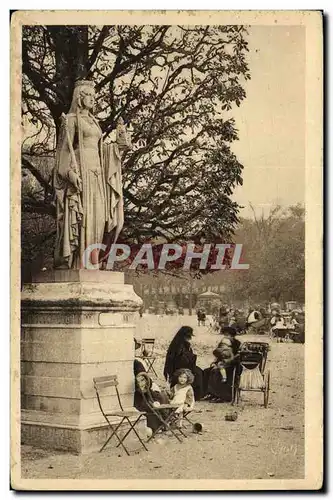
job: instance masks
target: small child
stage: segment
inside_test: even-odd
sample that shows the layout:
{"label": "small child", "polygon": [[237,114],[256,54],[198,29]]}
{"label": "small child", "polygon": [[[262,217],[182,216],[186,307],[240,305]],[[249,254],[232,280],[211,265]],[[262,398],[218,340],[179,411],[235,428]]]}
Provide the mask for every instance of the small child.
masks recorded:
{"label": "small child", "polygon": [[174,374],[174,378],[177,382],[171,389],[170,393],[171,397],[170,404],[180,404],[176,411],[178,418],[177,423],[178,427],[182,427],[182,423],[184,411],[189,412],[193,410],[195,402],[194,392],[191,384],[193,383],[194,379],[192,372],[188,369],[178,369]]}
{"label": "small child", "polygon": [[[221,344],[222,346],[218,348],[213,351],[213,355],[214,355],[216,360],[215,363],[215,367],[219,369],[222,381],[224,384],[227,380],[227,373],[226,368],[228,368],[234,359],[234,356],[232,351],[231,342],[229,346],[226,342],[225,344]],[[230,339],[225,339],[228,340]]]}

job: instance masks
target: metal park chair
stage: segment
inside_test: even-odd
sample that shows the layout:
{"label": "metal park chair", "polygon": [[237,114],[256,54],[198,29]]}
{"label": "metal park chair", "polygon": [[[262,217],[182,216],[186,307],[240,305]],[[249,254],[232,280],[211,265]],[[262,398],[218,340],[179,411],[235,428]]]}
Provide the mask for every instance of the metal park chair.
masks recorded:
{"label": "metal park chair", "polygon": [[[135,409],[124,410],[121,401],[118,388],[118,380],[117,375],[112,375],[108,376],[105,376],[94,378],[93,379],[95,389],[99,406],[101,411],[111,430],[111,434],[100,450],[100,452],[103,451],[114,435],[119,441],[117,447],[122,446],[127,454],[127,455],[131,455],[124,444],[125,440],[132,431],[134,432],[144,449],[148,452],[148,449],[135,428],[141,419],[146,416],[146,412],[140,412]],[[105,410],[102,403],[102,390],[114,387],[120,409],[119,411],[112,410],[110,411]],[[129,429],[122,438],[118,433],[123,423],[127,423],[129,425]],[[118,417],[120,421],[113,423],[110,421],[110,417]]]}
{"label": "metal park chair", "polygon": [[139,357],[139,358],[143,359],[147,366],[147,373],[153,373],[156,377],[158,376],[155,370],[154,366],[153,366],[157,358],[157,357],[154,352],[155,344],[155,338],[144,338],[142,339],[141,340],[141,353]]}
{"label": "metal park chair", "polygon": [[194,423],[189,417],[193,414],[193,410],[188,411],[184,410],[183,414],[183,418],[185,422],[185,426],[187,422],[189,425],[190,423],[191,428],[193,428]]}
{"label": "metal park chair", "polygon": [[188,436],[179,428],[175,429],[172,424],[175,419],[176,411],[180,405],[176,404],[162,404],[156,407],[151,405],[146,399],[146,403],[150,410],[149,413],[156,416],[159,423],[158,427],[154,430],[152,434],[147,441],[148,443],[159,431],[163,430],[170,431],[176,439],[180,442],[182,442],[181,436],[186,438]]}

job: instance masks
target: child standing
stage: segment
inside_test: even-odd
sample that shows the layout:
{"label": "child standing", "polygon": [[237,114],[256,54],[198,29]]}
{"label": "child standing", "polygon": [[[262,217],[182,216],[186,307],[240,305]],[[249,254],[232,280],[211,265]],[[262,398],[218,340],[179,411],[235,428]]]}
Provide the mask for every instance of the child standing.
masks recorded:
{"label": "child standing", "polygon": [[191,371],[187,369],[181,368],[174,373],[174,377],[177,382],[171,389],[170,393],[171,397],[170,403],[179,405],[175,413],[176,413],[178,418],[177,423],[178,427],[182,427],[182,423],[184,411],[189,412],[193,410],[195,402],[194,392],[191,384],[193,383],[194,377]]}

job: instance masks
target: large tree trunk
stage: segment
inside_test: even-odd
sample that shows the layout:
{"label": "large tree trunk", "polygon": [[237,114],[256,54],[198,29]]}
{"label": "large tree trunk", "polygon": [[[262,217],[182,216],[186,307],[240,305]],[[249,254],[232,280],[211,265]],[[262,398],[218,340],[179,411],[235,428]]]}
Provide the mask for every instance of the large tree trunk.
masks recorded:
{"label": "large tree trunk", "polygon": [[86,77],[87,73],[88,51],[88,26],[49,26],[48,30],[54,45],[55,50],[56,70],[56,77],[57,93],[61,102],[58,115],[53,117],[56,125],[57,133],[58,134],[61,112],[67,113],[69,110],[73,93],[75,81]]}

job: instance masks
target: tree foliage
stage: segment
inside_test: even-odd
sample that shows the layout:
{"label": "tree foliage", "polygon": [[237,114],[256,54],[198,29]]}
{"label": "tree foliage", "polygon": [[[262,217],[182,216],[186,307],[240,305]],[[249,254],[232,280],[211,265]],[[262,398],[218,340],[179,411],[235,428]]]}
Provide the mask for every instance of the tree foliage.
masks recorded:
{"label": "tree foliage", "polygon": [[81,78],[91,79],[96,83],[97,99],[95,114],[99,118],[106,142],[112,140],[118,118],[122,116],[132,132],[133,148],[123,157],[123,170],[125,213],[125,238],[139,242],[148,238],[163,237],[170,241],[199,234],[209,237],[230,238],[237,223],[238,206],[231,198],[234,187],[242,182],[242,167],[231,149],[232,142],[237,139],[237,131],[232,115],[232,105],[239,106],[245,97],[244,82],[250,76],[245,56],[247,51],[247,30],[242,26],[158,26],[24,26],[23,31],[22,58],[23,62],[22,92],[23,116],[26,129],[26,139],[23,145],[23,168],[36,178],[45,194],[43,199],[25,200],[23,211],[55,216],[50,183],[50,172],[40,172],[38,157],[50,158],[52,163],[61,113],[68,112],[75,80]]}

